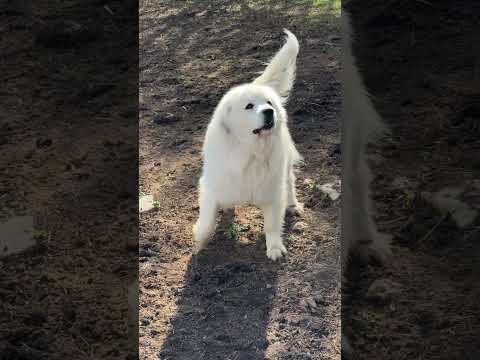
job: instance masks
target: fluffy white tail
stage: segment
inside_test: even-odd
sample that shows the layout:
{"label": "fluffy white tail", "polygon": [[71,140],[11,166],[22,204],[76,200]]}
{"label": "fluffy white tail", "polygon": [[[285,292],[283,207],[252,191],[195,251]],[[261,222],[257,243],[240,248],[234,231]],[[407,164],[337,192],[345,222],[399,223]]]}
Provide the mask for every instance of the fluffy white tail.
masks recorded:
{"label": "fluffy white tail", "polygon": [[283,29],[286,35],[286,42],[273,58],[271,59],[263,73],[252,82],[255,84],[268,86],[272,88],[283,98],[288,98],[289,93],[293,86],[296,68],[296,60],[299,50],[299,44],[295,35],[286,29]]}

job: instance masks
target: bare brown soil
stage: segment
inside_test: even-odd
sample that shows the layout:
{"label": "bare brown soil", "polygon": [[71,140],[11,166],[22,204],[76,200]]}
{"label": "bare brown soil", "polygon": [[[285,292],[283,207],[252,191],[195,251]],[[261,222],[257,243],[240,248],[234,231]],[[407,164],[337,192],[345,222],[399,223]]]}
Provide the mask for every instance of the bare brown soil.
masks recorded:
{"label": "bare brown soil", "polygon": [[[392,129],[393,139],[373,149],[377,153],[375,189],[380,227],[394,235],[394,255],[385,268],[351,266],[349,286],[345,288],[342,327],[350,329],[354,351],[359,359],[471,359],[479,357],[480,311],[478,277],[480,272],[479,219],[468,228],[458,229],[451,219],[440,214],[421,198],[421,191],[437,191],[447,186],[464,186],[469,194],[464,200],[474,208],[480,208],[478,181],[480,173],[479,162],[479,134],[480,96],[478,36],[480,28],[478,22],[479,4],[475,2],[421,1],[350,1],[348,5],[357,31],[358,44],[356,52],[367,82],[382,115]],[[386,296],[381,302],[367,294],[371,284],[380,279],[389,283]],[[403,185],[398,185],[398,178],[403,178]]]}
{"label": "bare brown soil", "polygon": [[[340,304],[338,203],[329,202],[314,186],[339,178],[340,169],[338,120],[341,99],[338,76],[340,51],[338,19],[323,8],[310,2],[285,1],[239,2],[226,0],[209,2],[141,1],[140,13],[140,192],[155,196],[158,210],[142,214],[140,220],[140,350],[142,359],[339,359]],[[300,169],[298,179],[299,198],[306,203],[306,211],[302,218],[287,219],[286,242],[289,254],[277,264],[266,259],[261,213],[255,208],[237,208],[234,219],[223,214],[214,237],[207,250],[192,258],[192,227],[197,215],[197,184],[201,168],[201,147],[206,127],[216,104],[224,92],[234,85],[250,81],[282,44],[284,27],[295,33],[301,43],[296,84],[287,108],[290,115],[290,129],[301,153],[305,156],[306,165]]]}
{"label": "bare brown soil", "polygon": [[109,2],[110,14],[101,1],[73,2],[21,1],[2,1],[0,9],[1,38],[0,43],[1,74],[0,167],[0,218],[2,222],[16,216],[27,215],[34,217],[35,245],[25,252],[0,257],[0,358],[10,360],[31,359],[125,359],[130,348],[127,336],[127,304],[126,287],[128,275],[134,278],[137,266],[136,252],[127,254],[125,240],[136,236],[137,211],[136,140],[137,74],[135,55],[129,56],[135,49],[137,35],[134,30],[137,18],[135,4],[118,1]]}

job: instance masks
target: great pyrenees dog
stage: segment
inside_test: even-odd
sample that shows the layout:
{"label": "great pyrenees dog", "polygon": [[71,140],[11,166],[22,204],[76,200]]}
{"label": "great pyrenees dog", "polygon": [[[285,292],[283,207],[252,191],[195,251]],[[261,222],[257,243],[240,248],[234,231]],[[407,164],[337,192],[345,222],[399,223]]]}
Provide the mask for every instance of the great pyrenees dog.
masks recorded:
{"label": "great pyrenees dog", "polygon": [[[388,134],[389,130],[386,125],[373,106],[371,99],[364,85],[363,80],[357,67],[352,47],[354,39],[349,14],[342,8],[342,44],[343,66],[342,77],[343,95],[342,118],[342,155],[343,159],[342,170],[341,244],[342,275],[345,275],[350,255],[354,254],[362,261],[367,262],[371,257],[384,264],[391,254],[390,243],[390,235],[379,233],[373,218],[373,206],[370,186],[373,177],[367,161],[367,145],[382,136]],[[342,329],[342,358],[350,359],[354,358],[349,340]]]}
{"label": "great pyrenees dog", "polygon": [[373,177],[367,161],[367,145],[380,137],[388,134],[390,131],[373,106],[370,96],[365,87],[354,57],[352,47],[353,38],[349,14],[342,8],[342,50],[343,60],[342,83],[343,90],[342,119],[342,152],[343,156],[342,171],[342,223],[341,227],[342,249],[342,267],[346,268],[349,255],[355,251],[364,261],[371,257],[383,263],[390,254],[390,236],[378,232],[373,216],[374,211],[372,202],[370,185]]}
{"label": "great pyrenees dog", "polygon": [[299,44],[297,38],[289,30],[285,30],[286,42],[268,64],[263,73],[252,82],[234,87],[225,94],[217,106],[208,126],[203,146],[203,171],[199,183],[199,217],[193,229],[194,237],[194,254],[205,248],[215,228],[217,212],[220,208],[231,209],[236,206],[251,205],[261,209],[264,217],[264,229],[266,240],[266,254],[269,259],[276,260],[287,252],[282,239],[282,231],[285,213],[288,209],[295,213],[302,213],[303,205],[298,202],[295,189],[294,165],[302,160],[291,137],[287,124],[287,113],[284,107],[294,82]]}

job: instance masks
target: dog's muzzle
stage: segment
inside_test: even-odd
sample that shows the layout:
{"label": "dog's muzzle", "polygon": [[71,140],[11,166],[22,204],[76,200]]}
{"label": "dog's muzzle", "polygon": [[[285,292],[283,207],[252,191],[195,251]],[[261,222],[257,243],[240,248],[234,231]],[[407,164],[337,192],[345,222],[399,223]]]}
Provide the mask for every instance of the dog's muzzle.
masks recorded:
{"label": "dog's muzzle", "polygon": [[273,128],[275,124],[274,115],[274,110],[272,109],[266,109],[262,111],[262,113],[264,120],[264,125],[260,128],[253,130],[254,135],[255,134],[259,134],[262,130],[269,130]]}

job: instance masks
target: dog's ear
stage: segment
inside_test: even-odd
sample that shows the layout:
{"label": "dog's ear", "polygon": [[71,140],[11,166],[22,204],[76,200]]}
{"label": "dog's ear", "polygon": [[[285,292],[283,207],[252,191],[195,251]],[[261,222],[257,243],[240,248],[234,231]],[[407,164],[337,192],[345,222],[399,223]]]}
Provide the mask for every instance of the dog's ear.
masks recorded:
{"label": "dog's ear", "polygon": [[252,82],[255,84],[268,86],[274,89],[282,98],[287,99],[294,82],[296,69],[296,60],[299,50],[299,44],[295,35],[288,30],[284,29],[285,34],[287,35],[285,44],[270,61],[262,74]]}

